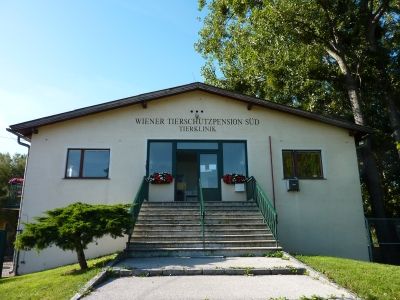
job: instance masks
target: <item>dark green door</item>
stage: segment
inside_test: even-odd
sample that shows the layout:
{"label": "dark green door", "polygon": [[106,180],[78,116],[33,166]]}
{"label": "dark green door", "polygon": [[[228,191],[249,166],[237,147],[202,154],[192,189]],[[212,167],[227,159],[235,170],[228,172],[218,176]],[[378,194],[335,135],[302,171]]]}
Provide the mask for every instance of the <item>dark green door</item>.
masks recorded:
{"label": "dark green door", "polygon": [[204,201],[221,201],[220,180],[218,155],[217,151],[213,153],[209,151],[205,153],[199,152],[199,177],[201,181],[202,188]]}

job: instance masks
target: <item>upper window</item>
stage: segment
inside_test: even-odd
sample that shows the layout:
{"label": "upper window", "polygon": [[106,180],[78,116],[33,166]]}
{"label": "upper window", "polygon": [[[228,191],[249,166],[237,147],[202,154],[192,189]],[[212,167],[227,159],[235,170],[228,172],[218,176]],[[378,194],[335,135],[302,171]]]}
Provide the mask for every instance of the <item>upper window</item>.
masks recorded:
{"label": "upper window", "polygon": [[68,149],[66,170],[65,177],[68,178],[108,178],[109,174],[110,149]]}
{"label": "upper window", "polygon": [[150,147],[149,152],[149,174],[152,174],[156,172],[160,173],[163,172],[172,173],[172,142],[150,142],[149,147]]}
{"label": "upper window", "polygon": [[296,177],[300,179],[323,179],[323,173],[322,169],[321,150],[283,150],[282,152],[283,162],[284,178],[292,178]]}
{"label": "upper window", "polygon": [[243,142],[223,142],[223,174],[230,174],[234,173],[246,176],[247,171],[246,158],[246,144]]}

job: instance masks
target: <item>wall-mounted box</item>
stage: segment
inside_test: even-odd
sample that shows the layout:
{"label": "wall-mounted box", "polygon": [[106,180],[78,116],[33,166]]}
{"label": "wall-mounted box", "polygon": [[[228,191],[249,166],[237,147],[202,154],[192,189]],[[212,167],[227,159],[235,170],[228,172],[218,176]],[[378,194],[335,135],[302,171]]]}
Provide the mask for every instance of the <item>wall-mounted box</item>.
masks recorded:
{"label": "wall-mounted box", "polygon": [[287,182],[287,191],[299,191],[299,180],[296,178],[292,178],[294,179],[288,179]]}

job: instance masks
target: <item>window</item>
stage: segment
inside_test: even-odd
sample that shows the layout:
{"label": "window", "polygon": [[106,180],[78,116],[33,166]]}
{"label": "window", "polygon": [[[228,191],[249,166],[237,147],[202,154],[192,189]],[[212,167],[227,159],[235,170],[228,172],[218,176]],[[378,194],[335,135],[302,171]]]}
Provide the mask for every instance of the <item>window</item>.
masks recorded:
{"label": "window", "polygon": [[163,172],[172,173],[172,142],[150,142],[149,147],[150,147],[149,152],[149,174],[152,174],[156,172]]}
{"label": "window", "polygon": [[282,152],[283,162],[284,178],[292,178],[296,177],[300,179],[322,179],[323,177],[321,154],[321,150],[283,150]]}
{"label": "window", "polygon": [[66,170],[65,177],[68,178],[108,178],[109,172],[109,167],[110,149],[68,149]]}
{"label": "window", "polygon": [[243,142],[228,142],[230,143],[225,142],[223,145],[223,174],[230,174],[234,173],[246,176],[247,175],[246,154],[246,144]]}
{"label": "window", "polygon": [[192,149],[196,150],[203,149],[217,150],[218,148],[218,143],[214,142],[178,142],[177,145],[177,149],[181,150],[186,149]]}

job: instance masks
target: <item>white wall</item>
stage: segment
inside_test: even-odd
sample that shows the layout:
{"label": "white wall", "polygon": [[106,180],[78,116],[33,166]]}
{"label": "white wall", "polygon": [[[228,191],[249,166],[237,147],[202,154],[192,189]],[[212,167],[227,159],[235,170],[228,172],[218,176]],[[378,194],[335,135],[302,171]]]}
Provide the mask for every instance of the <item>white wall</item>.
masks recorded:
{"label": "white wall", "polygon": [[[39,128],[39,133],[33,135],[26,178],[22,221],[31,221],[46,210],[67,205],[77,201],[92,203],[131,203],[145,173],[147,139],[170,139],[247,140],[249,175],[254,176],[272,200],[272,183],[268,137],[272,136],[272,146],[277,210],[279,218],[278,228],[281,242],[287,251],[368,259],[368,254],[354,141],[346,130],[295,116],[255,106],[249,111],[245,103],[202,92],[192,92],[150,102],[146,109],[137,105],[88,116]],[[287,193],[282,168],[282,149],[321,149],[325,180],[300,180],[300,192]],[[64,179],[67,148],[111,148],[109,179]],[[166,118],[193,118],[191,110],[203,110],[202,118],[255,118],[261,121],[258,126],[215,126],[215,132],[200,132],[180,131],[178,125],[138,125],[135,118],[153,117]],[[32,251],[21,253],[20,260],[24,261],[18,271],[25,273],[77,261],[74,254],[64,253],[53,247],[38,255]],[[124,249],[126,238],[111,242],[101,241],[87,249],[88,257]],[[171,193],[173,200],[173,187],[162,196]]]}

